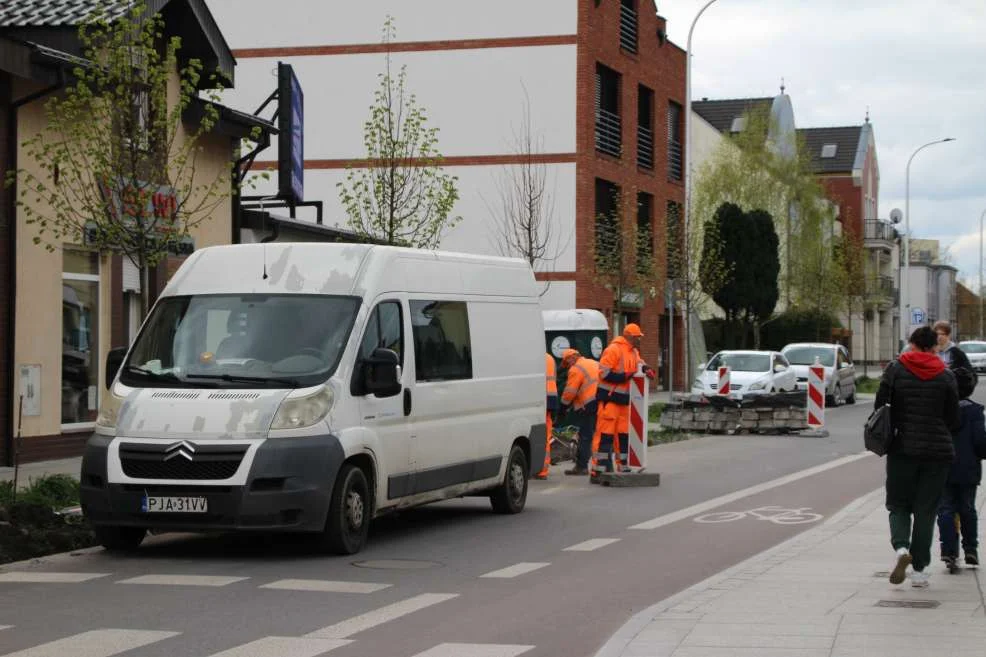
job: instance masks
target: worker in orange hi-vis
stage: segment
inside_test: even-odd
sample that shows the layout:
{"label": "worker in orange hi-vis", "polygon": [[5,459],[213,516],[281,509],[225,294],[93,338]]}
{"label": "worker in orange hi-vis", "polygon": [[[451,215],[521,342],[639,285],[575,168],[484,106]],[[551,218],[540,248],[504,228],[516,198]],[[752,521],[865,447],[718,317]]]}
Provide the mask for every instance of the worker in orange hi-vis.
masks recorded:
{"label": "worker in orange hi-vis", "polygon": [[561,414],[565,414],[567,406],[573,408],[579,433],[578,448],[574,468],[563,471],[567,475],[588,475],[588,465],[591,454],[591,443],[596,433],[597,415],[597,394],[599,375],[599,362],[583,357],[576,349],[566,349],[562,357],[562,367],[568,369],[566,384],[561,396]]}
{"label": "worker in orange hi-vis", "polygon": [[553,430],[553,414],[557,411],[559,403],[557,384],[557,376],[555,360],[551,355],[546,353],[545,357],[546,375],[546,429],[547,433],[543,468],[534,478],[542,480],[548,478],[551,456],[551,446]]}
{"label": "worker in orange hi-vis", "polygon": [[622,335],[614,339],[604,351],[600,360],[600,377],[597,393],[598,405],[596,434],[593,441],[593,456],[591,473],[592,481],[598,481],[598,475],[604,472],[628,471],[630,400],[630,382],[640,368],[649,379],[654,379],[655,371],[642,360],[639,350],[643,335],[639,325],[632,323],[626,326]]}

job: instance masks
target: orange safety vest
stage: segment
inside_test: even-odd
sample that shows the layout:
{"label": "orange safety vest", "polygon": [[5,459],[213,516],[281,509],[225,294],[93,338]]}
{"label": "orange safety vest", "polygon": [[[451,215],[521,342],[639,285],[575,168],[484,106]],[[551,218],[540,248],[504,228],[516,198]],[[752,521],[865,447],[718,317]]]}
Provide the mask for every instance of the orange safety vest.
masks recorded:
{"label": "orange safety vest", "polygon": [[546,353],[545,355],[546,375],[546,395],[547,411],[550,412],[557,410],[559,403],[559,399],[557,385],[557,380],[556,365],[554,359],[551,355]]}
{"label": "orange safety vest", "polygon": [[600,365],[597,361],[582,357],[569,369],[566,387],[562,394],[562,403],[566,405],[572,405],[577,411],[595,407],[599,378]]}
{"label": "orange safety vest", "polygon": [[622,336],[617,336],[604,351],[600,360],[600,376],[597,394],[597,401],[629,406],[630,401],[630,381],[637,371],[641,359],[637,350]]}

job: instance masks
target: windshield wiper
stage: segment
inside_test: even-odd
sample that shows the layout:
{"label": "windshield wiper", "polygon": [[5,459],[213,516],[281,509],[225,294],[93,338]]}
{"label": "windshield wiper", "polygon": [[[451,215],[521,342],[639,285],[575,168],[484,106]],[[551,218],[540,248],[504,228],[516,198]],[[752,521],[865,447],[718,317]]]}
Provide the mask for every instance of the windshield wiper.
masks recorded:
{"label": "windshield wiper", "polygon": [[186,379],[198,379],[219,380],[229,382],[262,383],[273,383],[295,388],[299,387],[299,383],[296,379],[285,378],[238,375],[226,373],[222,374],[186,374]]}
{"label": "windshield wiper", "polygon": [[169,372],[157,372],[138,366],[129,365],[124,369],[128,373],[146,377],[152,379],[173,382],[183,383],[182,379],[173,373]]}

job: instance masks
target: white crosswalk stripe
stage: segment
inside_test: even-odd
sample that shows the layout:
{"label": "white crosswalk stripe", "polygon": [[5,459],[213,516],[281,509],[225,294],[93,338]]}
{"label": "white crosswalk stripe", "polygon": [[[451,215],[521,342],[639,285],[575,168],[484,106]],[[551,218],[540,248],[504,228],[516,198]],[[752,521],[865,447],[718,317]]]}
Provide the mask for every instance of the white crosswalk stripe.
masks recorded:
{"label": "white crosswalk stripe", "polygon": [[621,539],[607,538],[598,538],[596,539],[591,539],[575,545],[563,549],[563,551],[593,551],[619,541]]}
{"label": "white crosswalk stripe", "polygon": [[536,646],[524,645],[444,643],[416,655],[413,657],[515,657],[533,649]]}
{"label": "white crosswalk stripe", "polygon": [[176,575],[145,575],[119,581],[118,584],[162,585],[219,587],[250,579],[246,577],[209,576],[191,575]]}
{"label": "white crosswalk stripe", "polygon": [[259,588],[271,589],[339,593],[354,593],[367,594],[389,588],[390,584],[322,580],[302,579],[284,579],[260,586]]}
{"label": "white crosswalk stripe", "polygon": [[317,638],[266,637],[225,651],[209,655],[211,657],[315,657],[353,642],[348,640]]}
{"label": "white crosswalk stripe", "polygon": [[0,573],[0,583],[78,583],[109,576],[107,573],[61,572],[41,572],[13,571],[12,572]]}
{"label": "white crosswalk stripe", "polygon": [[305,635],[305,638],[329,638],[344,639],[358,633],[442,602],[458,597],[458,594],[425,593],[365,613],[315,631]]}
{"label": "white crosswalk stripe", "polygon": [[119,629],[101,629],[86,632],[8,654],[2,657],[108,657],[177,636],[180,632],[129,630]]}
{"label": "white crosswalk stripe", "polygon": [[522,562],[509,567],[487,573],[479,577],[484,578],[512,578],[532,572],[539,569],[551,565],[547,562]]}

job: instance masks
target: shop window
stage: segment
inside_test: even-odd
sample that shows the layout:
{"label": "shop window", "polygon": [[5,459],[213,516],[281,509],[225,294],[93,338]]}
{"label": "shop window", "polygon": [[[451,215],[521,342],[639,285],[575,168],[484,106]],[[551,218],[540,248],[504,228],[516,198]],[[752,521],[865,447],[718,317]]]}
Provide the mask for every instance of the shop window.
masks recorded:
{"label": "shop window", "polygon": [[471,347],[467,307],[465,302],[439,301],[418,301],[410,302],[417,380],[422,382],[470,379],[472,375]]}
{"label": "shop window", "polygon": [[98,382],[100,358],[99,345],[99,318],[100,298],[99,258],[98,253],[65,249],[63,253],[63,333],[61,407],[61,421],[64,426],[94,422],[98,411]]}

